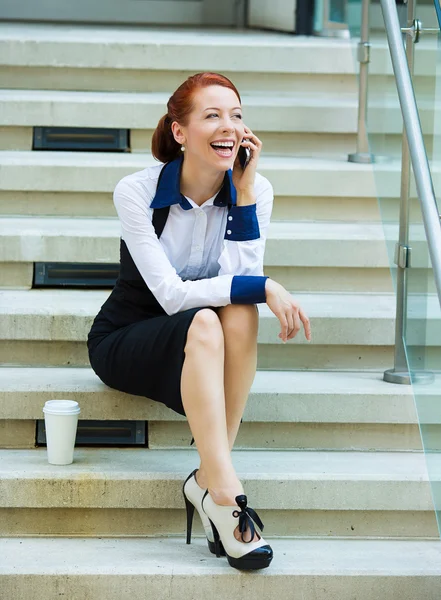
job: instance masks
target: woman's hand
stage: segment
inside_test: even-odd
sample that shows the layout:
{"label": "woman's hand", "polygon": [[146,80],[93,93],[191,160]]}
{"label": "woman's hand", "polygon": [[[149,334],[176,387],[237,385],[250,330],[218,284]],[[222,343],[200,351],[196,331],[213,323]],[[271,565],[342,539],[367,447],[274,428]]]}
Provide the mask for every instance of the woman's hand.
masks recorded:
{"label": "woman's hand", "polygon": [[296,336],[301,327],[300,320],[304,323],[305,336],[308,341],[311,341],[311,331],[310,322],[307,316],[303,310],[284,287],[268,277],[265,283],[266,303],[279,320],[282,328],[279,336],[284,342]]}
{"label": "woman's hand", "polygon": [[239,158],[239,154],[237,154],[233,167],[232,177],[234,186],[238,192],[253,192],[255,176],[258,161],[262,147],[262,141],[254,135],[248,127],[244,126],[244,140],[240,145],[245,148],[248,148],[250,152],[250,158],[245,169],[242,169]]}

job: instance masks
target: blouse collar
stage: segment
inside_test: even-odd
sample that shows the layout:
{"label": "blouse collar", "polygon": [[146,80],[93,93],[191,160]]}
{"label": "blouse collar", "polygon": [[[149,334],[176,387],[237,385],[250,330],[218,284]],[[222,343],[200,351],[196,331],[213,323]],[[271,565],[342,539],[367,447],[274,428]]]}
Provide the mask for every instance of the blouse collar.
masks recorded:
{"label": "blouse collar", "polygon": [[[165,164],[160,174],[155,195],[150,206],[152,208],[161,208],[179,203],[184,210],[189,210],[193,207],[184,195],[180,191],[180,179],[183,161],[183,155],[176,159]],[[232,179],[232,171],[230,168],[225,174],[222,187],[213,202],[213,205],[222,207],[226,206],[230,203],[236,205],[237,194]]]}

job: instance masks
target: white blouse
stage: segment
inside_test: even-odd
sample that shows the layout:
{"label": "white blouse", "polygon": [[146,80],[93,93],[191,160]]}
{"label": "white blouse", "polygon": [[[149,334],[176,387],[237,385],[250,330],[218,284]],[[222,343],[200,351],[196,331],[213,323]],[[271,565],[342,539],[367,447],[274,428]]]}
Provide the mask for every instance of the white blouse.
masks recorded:
{"label": "white blouse", "polygon": [[[268,228],[272,211],[274,195],[271,183],[257,172],[255,176],[255,204],[244,206],[236,206],[236,191],[232,182],[232,170],[226,172],[223,186],[219,192],[199,206],[191,199],[181,194],[179,187],[183,157],[165,164],[160,163],[124,177],[116,186],[113,198],[121,226],[121,235],[142,277],[165,312],[169,315],[195,307],[208,306],[218,307],[233,303],[257,303],[266,301],[265,286],[266,277],[263,273],[263,259]],[[170,205],[168,218],[159,240],[152,225],[153,209]],[[164,170],[158,185],[158,178],[164,166]],[[228,202],[233,204],[228,212]]]}

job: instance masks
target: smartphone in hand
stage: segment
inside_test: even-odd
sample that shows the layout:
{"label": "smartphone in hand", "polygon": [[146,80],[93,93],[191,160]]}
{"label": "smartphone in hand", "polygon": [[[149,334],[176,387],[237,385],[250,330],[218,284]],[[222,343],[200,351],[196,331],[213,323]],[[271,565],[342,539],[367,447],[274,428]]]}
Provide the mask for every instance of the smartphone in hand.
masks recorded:
{"label": "smartphone in hand", "polygon": [[242,146],[240,146],[238,153],[240,165],[241,165],[242,169],[245,169],[250,159],[250,153],[249,149]]}

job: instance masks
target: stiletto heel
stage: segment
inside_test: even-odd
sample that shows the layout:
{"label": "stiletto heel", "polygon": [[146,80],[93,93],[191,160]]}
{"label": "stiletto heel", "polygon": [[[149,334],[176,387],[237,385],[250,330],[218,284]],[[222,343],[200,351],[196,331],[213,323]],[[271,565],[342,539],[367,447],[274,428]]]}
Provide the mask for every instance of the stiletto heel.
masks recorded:
{"label": "stiletto heel", "polygon": [[[214,502],[207,489],[203,496],[202,503],[202,508],[208,517],[212,530],[216,555],[222,542],[229,563],[232,567],[243,570],[263,569],[269,566],[273,558],[273,551],[271,547],[257,531],[259,540],[253,541],[255,530],[253,519],[261,531],[265,527],[256,512],[252,508],[247,506],[247,498],[245,494],[240,494],[235,497],[237,505],[233,506],[218,505]],[[249,541],[243,540],[243,534],[247,529],[247,525],[251,536]],[[238,525],[242,541],[237,540],[233,533]]]}
{"label": "stiletto heel", "polygon": [[191,543],[191,536],[192,526],[194,511],[195,507],[194,506],[187,498],[184,493],[185,504],[186,504],[187,526],[187,532],[186,543],[189,544]]}
{"label": "stiletto heel", "polygon": [[221,542],[220,541],[218,550],[216,551],[212,528],[209,521],[208,517],[202,509],[201,503],[204,491],[198,484],[194,475],[199,469],[194,469],[187,478],[184,483],[182,489],[185,502],[187,519],[187,528],[186,543],[190,545],[194,510],[196,508],[199,514],[206,534],[209,550],[218,557],[221,556],[225,556],[225,551]]}
{"label": "stiletto heel", "polygon": [[209,519],[210,524],[212,528],[213,535],[216,555],[218,557],[220,556],[219,549],[220,543],[220,539],[219,534],[213,522]]}

